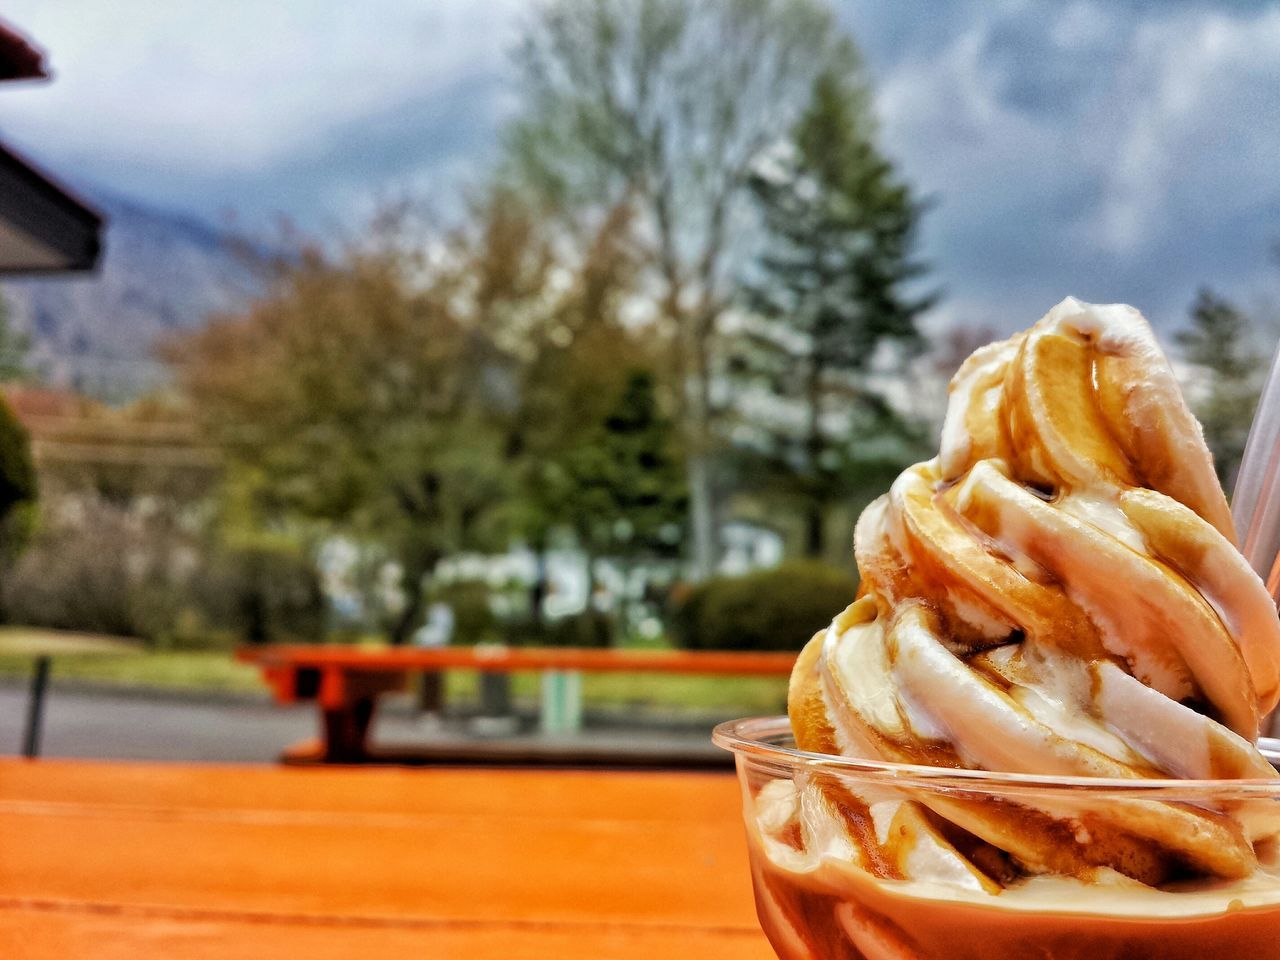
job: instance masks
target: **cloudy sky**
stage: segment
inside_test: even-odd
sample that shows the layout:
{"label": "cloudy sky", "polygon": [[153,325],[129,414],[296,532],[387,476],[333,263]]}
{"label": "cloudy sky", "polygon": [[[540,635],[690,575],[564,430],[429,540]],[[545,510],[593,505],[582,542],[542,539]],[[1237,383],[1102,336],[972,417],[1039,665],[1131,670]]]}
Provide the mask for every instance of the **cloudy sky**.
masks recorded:
{"label": "cloudy sky", "polygon": [[[838,0],[839,13],[864,50],[875,85],[884,145],[916,187],[937,202],[924,228],[924,249],[947,296],[935,320],[1009,327],[1026,325],[1064,295],[1133,302],[1163,326],[1179,325],[1197,286],[1207,283],[1245,302],[1280,295],[1280,273],[1268,251],[1280,237],[1280,3],[1110,0]],[[281,212],[315,228],[349,223],[387,193],[445,191],[493,159],[495,130],[511,102],[506,57],[529,5],[518,0],[369,0],[359,3],[144,0],[108,5],[96,0],[8,0],[4,15],[44,45],[57,75],[55,83],[7,89],[0,98],[0,132],[70,180],[216,220],[230,213],[253,225]]]}

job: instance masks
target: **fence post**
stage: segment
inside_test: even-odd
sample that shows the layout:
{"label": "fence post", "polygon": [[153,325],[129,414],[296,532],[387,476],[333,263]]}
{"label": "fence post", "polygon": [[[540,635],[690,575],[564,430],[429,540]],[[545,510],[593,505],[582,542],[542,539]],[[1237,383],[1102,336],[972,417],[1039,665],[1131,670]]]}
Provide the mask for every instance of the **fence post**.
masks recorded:
{"label": "fence post", "polygon": [[48,655],[40,655],[36,659],[29,695],[26,725],[23,742],[23,756],[35,759],[39,754],[44,702],[52,658]]}

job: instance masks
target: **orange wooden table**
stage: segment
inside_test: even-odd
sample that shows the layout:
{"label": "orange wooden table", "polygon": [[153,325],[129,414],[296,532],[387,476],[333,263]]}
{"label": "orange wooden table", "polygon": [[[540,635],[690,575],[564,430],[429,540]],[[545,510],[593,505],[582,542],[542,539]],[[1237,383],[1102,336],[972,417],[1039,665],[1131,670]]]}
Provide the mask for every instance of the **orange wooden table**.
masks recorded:
{"label": "orange wooden table", "polygon": [[718,675],[788,676],[796,660],[796,653],[716,651],[594,649],[466,646],[437,648],[292,645],[242,647],[235,652],[238,660],[258,666],[280,704],[315,699],[322,712],[323,743],[290,750],[291,759],[317,759],[348,764],[370,759],[368,735],[379,695],[401,689],[409,672],[460,668],[491,672],[531,670],[555,673],[574,672],[649,672]]}
{"label": "orange wooden table", "polygon": [[232,767],[0,760],[0,958],[50,958],[329,958],[372,957],[626,960],[684,955],[710,960],[766,960],[774,956],[755,923],[735,780],[720,774]]}

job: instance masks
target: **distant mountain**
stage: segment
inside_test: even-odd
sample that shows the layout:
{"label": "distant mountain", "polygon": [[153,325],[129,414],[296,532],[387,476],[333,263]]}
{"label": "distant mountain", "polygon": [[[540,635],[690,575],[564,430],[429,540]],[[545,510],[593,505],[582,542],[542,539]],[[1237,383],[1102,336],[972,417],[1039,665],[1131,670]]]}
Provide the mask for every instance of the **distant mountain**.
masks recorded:
{"label": "distant mountain", "polygon": [[94,194],[89,199],[107,218],[103,256],[97,274],[6,279],[3,288],[15,327],[30,334],[32,365],[50,385],[81,391],[106,400],[126,400],[164,382],[166,371],[155,355],[156,344],[166,333],[199,327],[213,314],[233,309],[260,288],[260,280],[226,234],[193,217],[147,206],[115,195]]}

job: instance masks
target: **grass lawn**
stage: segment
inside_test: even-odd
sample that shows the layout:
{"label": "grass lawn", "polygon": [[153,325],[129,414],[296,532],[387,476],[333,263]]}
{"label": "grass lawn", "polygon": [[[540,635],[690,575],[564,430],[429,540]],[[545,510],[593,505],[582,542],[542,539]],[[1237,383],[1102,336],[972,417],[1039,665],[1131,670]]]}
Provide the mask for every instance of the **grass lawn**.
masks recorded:
{"label": "grass lawn", "polygon": [[[655,674],[585,673],[583,677],[583,698],[586,705],[691,710],[737,711],[744,714],[785,713],[786,679],[770,677],[735,677]],[[447,676],[446,691],[450,703],[475,702],[478,698],[477,674],[470,671],[451,671]],[[517,700],[532,701],[537,698],[540,679],[535,673],[516,673],[513,680],[513,693]]]}
{"label": "grass lawn", "polygon": [[235,662],[228,652],[153,652],[128,639],[22,628],[0,628],[0,676],[25,677],[31,675],[34,657],[41,652],[53,657],[53,680],[70,679],[125,686],[195,692],[204,691],[254,691],[263,689],[255,668]]}
{"label": "grass lawn", "polygon": [[[235,662],[229,652],[150,651],[127,639],[22,628],[0,628],[0,677],[29,677],[34,656],[42,652],[53,655],[53,678],[191,693],[211,691],[264,691],[256,668]],[[713,677],[652,674],[585,674],[583,680],[584,701],[590,706],[620,706],[677,710],[712,710],[747,714],[778,713],[785,708],[786,678],[758,677]],[[478,698],[476,673],[469,671],[451,671],[447,676],[448,701],[455,704],[474,703]],[[539,676],[532,673],[515,673],[513,685],[517,700],[533,701],[538,695]]]}

